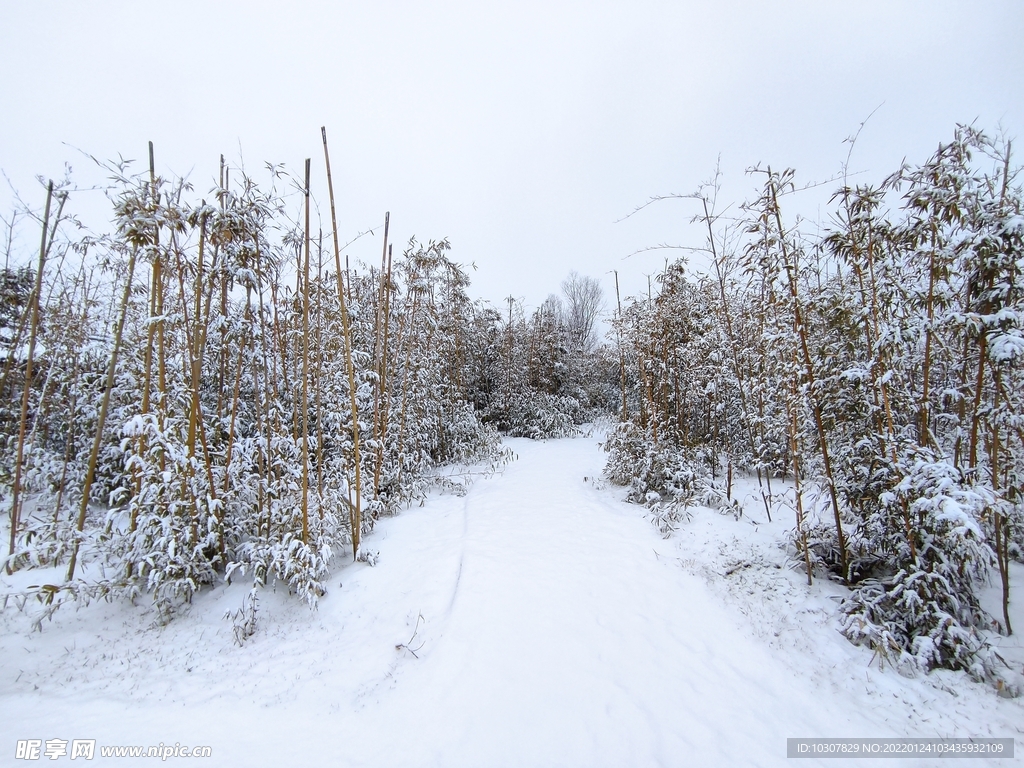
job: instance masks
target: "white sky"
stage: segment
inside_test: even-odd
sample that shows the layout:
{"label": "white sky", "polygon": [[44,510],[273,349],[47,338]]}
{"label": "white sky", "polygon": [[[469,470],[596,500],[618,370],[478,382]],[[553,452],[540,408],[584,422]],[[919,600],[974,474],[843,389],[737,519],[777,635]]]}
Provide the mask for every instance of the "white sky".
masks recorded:
{"label": "white sky", "polygon": [[[660,204],[622,223],[613,223],[654,194],[690,192],[711,175],[721,155],[724,203],[750,197],[757,182],[742,172],[756,163],[796,167],[799,181],[821,180],[836,173],[848,150],[842,142],[878,107],[857,142],[852,165],[863,181],[879,181],[904,159],[921,161],[962,122],[1024,138],[1024,1],[795,0],[710,2],[631,0],[475,2],[289,2],[0,0],[0,166],[27,201],[43,201],[33,175],[60,177],[67,161],[83,186],[100,178],[74,146],[100,158],[145,158],[147,140],[155,141],[158,173],[187,174],[202,193],[213,186],[221,152],[261,180],[263,161],[286,163],[297,176],[306,157],[313,157],[314,191],[327,206],[319,126],[329,129],[343,241],[391,216],[396,250],[414,233],[422,240],[450,237],[456,261],[477,263],[471,293],[498,303],[509,293],[536,307],[572,269],[602,279],[611,300],[613,269],[619,269],[625,293],[641,292],[672,251],[625,255],[662,241],[703,244],[684,224],[697,209],[681,201]],[[379,260],[380,230],[352,247],[355,258]],[[11,189],[0,181],[0,212],[11,210]],[[74,206],[86,209],[98,193],[81,193]],[[814,219],[819,202],[809,195],[802,204]]]}

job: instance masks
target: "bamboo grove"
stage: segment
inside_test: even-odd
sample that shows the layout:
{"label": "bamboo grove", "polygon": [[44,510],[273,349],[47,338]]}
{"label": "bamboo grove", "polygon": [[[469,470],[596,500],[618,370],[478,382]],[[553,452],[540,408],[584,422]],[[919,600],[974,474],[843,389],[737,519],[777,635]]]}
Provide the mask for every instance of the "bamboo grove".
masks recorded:
{"label": "bamboo grove", "polygon": [[329,560],[344,549],[361,558],[359,535],[378,519],[425,492],[436,466],[459,461],[504,461],[495,432],[477,418],[463,388],[471,366],[468,340],[475,313],[463,269],[447,257],[448,242],[413,243],[396,259],[386,233],[380,268],[342,269],[338,238],[310,230],[309,164],[300,186],[302,208],[298,224],[287,216],[281,190],[262,191],[247,177],[230,184],[226,168],[209,201],[188,201],[190,187],[151,172],[138,177],[118,173],[114,188],[116,234],[73,241],[60,237],[60,214],[43,216],[43,241],[33,283],[25,283],[26,269],[4,272],[6,357],[1,390],[21,408],[4,407],[5,462],[12,520],[7,569],[63,563],[65,579],[47,588],[50,597],[149,593],[167,610],[222,576],[249,572],[257,585],[279,580],[311,604],[323,593]]}
{"label": "bamboo grove", "polygon": [[12,268],[13,226],[8,227],[7,260],[0,289],[2,484],[11,522],[5,569],[46,568],[48,583],[28,591],[52,610],[63,601],[149,594],[166,617],[203,587],[223,579],[252,578],[251,614],[261,586],[279,582],[313,606],[323,594],[332,558],[375,559],[359,540],[378,520],[440,486],[459,494],[471,473],[438,470],[448,464],[489,472],[511,459],[498,432],[536,437],[575,434],[616,385],[613,374],[595,378],[603,353],[593,331],[601,296],[595,280],[572,274],[567,282],[567,308],[554,296],[528,318],[519,301],[509,300],[508,315],[470,297],[467,270],[451,259],[449,241],[411,242],[396,255],[385,214],[379,262],[352,264],[339,236],[326,130],[322,134],[329,223],[322,221],[311,188],[312,162],[297,179],[274,165],[265,186],[221,162],[219,181],[203,200],[186,181],[158,177],[151,144],[148,172],[132,175],[126,162],[111,164],[114,234],[84,237],[64,210],[69,197],[62,185],[49,185],[36,259]]}
{"label": "bamboo grove", "polygon": [[[645,505],[666,535],[697,503],[742,512],[733,488],[734,472],[756,474],[765,515],[793,514],[793,560],[808,576],[827,575],[849,588],[839,612],[843,632],[905,672],[949,666],[998,682],[1000,659],[985,642],[986,631],[1010,632],[1010,561],[1024,558],[1024,291],[1024,199],[1009,143],[964,126],[924,164],[903,166],[874,186],[842,183],[831,199],[828,225],[811,231],[789,208],[798,190],[792,170],[754,169],[759,193],[732,219],[716,212],[713,185],[688,198],[707,234],[708,270],[690,273],[683,259],[668,265],[646,297],[616,298],[605,344],[594,325],[604,307],[598,281],[572,273],[561,289],[530,313],[512,296],[501,309],[469,298],[469,273],[451,258],[449,241],[411,242],[396,256],[385,215],[379,255],[354,265],[341,241],[325,133],[319,205],[311,189],[312,163],[298,179],[273,166],[265,186],[221,163],[220,181],[203,198],[185,181],[157,176],[151,148],[148,172],[132,176],[124,163],[111,165],[115,232],[77,237],[64,185],[50,185],[38,224],[39,248],[11,265],[12,223],[0,290],[0,482],[11,521],[5,569],[46,568],[52,582],[29,591],[52,608],[67,600],[148,594],[167,615],[203,587],[226,578],[252,578],[251,613],[258,588],[276,581],[315,606],[334,558],[375,559],[359,540],[378,520],[440,485],[460,493],[463,482],[438,468],[477,462],[495,469],[511,458],[499,434],[540,438],[574,435],[599,413],[619,415],[607,438],[609,479],[627,487],[627,499]],[[989,617],[979,604],[978,585],[987,578],[1001,586],[1002,610]]]}
{"label": "bamboo grove", "polygon": [[[704,188],[689,200],[708,233],[709,273],[690,277],[682,260],[668,266],[651,296],[624,303],[616,313],[613,335],[620,341],[623,424],[609,437],[609,476],[629,488],[630,499],[650,506],[661,525],[671,527],[694,501],[736,508],[731,486],[734,467],[757,473],[767,515],[786,505],[794,516],[793,551],[807,573],[828,573],[851,588],[841,608],[843,632],[906,672],[938,666],[967,669],[979,677],[998,678],[999,659],[982,640],[981,629],[1012,633],[1008,607],[1010,560],[1024,557],[1024,399],[1024,283],[1024,214],[1010,146],[969,127],[959,127],[954,138],[920,166],[905,165],[876,186],[839,184],[824,233],[787,219],[785,203],[796,190],[793,172],[754,169],[761,192],[731,221],[715,214],[713,188]],[[1002,615],[986,616],[978,603],[977,586],[990,577],[1002,586]]]}

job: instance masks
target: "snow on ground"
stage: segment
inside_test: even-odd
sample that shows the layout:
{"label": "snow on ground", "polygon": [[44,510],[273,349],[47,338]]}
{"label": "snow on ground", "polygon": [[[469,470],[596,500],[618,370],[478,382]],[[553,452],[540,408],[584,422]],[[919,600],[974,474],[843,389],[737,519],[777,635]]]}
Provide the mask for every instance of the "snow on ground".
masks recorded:
{"label": "snow on ground", "polygon": [[[63,608],[35,634],[27,617],[9,609],[0,618],[0,711],[3,721],[0,765],[26,765],[14,757],[16,739],[95,739],[98,745],[211,745],[210,766],[344,765],[350,766],[713,766],[785,764],[787,737],[1013,736],[1023,746],[1024,706],[953,672],[906,680],[839,636],[832,614],[840,587],[817,580],[810,589],[779,544],[792,519],[767,523],[754,481],[738,486],[745,513],[740,519],[702,508],[668,540],[599,478],[605,456],[593,438],[544,442],[508,441],[519,457],[499,475],[479,480],[464,497],[439,496],[380,523],[366,544],[381,555],[377,567],[350,562],[339,568],[316,612],[270,588],[260,596],[258,632],[239,648],[226,612],[239,609],[248,589],[240,583],[203,592],[175,621],[163,626],[145,605],[96,604],[84,609]],[[45,577],[31,572],[2,580],[7,592]],[[940,765],[947,761],[907,760],[906,765]]]}

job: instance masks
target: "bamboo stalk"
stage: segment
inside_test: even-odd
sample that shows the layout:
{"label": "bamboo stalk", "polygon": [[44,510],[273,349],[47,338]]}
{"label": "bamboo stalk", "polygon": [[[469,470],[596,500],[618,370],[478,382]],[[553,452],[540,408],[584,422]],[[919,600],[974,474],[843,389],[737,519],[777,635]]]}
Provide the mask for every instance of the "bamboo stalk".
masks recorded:
{"label": "bamboo stalk", "polygon": [[388,289],[385,276],[389,246],[388,245],[390,212],[385,212],[382,263],[380,277],[380,285],[377,298],[374,328],[373,351],[372,357],[377,377],[376,385],[374,389],[374,442],[377,448],[375,453],[373,491],[375,501],[379,495],[380,462],[382,457],[382,400],[387,396],[383,389],[383,371],[386,365],[386,354],[381,344],[384,333],[386,293]]}
{"label": "bamboo stalk", "polygon": [[307,158],[305,164],[305,183],[304,254],[302,265],[302,323],[303,335],[301,392],[302,456],[301,500],[302,518],[302,541],[308,544],[308,496],[309,474],[308,414],[309,355],[309,272],[310,250],[310,168],[311,160]]}
{"label": "bamboo stalk", "polygon": [[137,246],[132,248],[129,259],[127,276],[114,337],[114,342],[106,374],[105,386],[97,421],[96,431],[89,458],[76,527],[77,536],[75,537],[66,577],[66,582],[71,582],[74,577],[81,540],[81,535],[84,529],[90,494],[102,442],[103,431],[108,412],[111,395],[114,388],[117,364],[127,312],[130,301],[132,285],[138,250]]}
{"label": "bamboo stalk", "polygon": [[412,330],[416,326],[420,296],[418,292],[413,294],[411,308],[403,315],[402,334],[405,345],[405,357],[402,372],[402,383],[401,404],[397,445],[397,453],[400,462],[399,467],[400,473],[404,468],[404,463],[402,459],[404,455],[404,443],[407,419],[407,408],[411,370],[411,362],[413,346],[413,335]]}
{"label": "bamboo stalk", "polygon": [[924,355],[922,365],[922,391],[919,403],[918,426],[918,443],[923,447],[934,443],[934,439],[930,437],[929,421],[930,391],[934,313],[934,299],[936,276],[936,267],[935,263],[936,253],[935,232],[933,225],[932,240],[932,246],[929,253],[929,281],[926,305],[926,318]]}
{"label": "bamboo stalk", "polygon": [[[160,229],[159,217],[155,217],[154,240],[155,253],[154,272],[155,305],[156,309],[157,373],[158,400],[156,406],[156,412],[159,427],[163,430],[167,404],[166,358],[165,337],[163,260],[160,250]],[[155,213],[161,202],[155,173],[154,150],[153,142],[149,141],[149,163],[152,205]],[[160,469],[164,470],[166,458],[161,451],[160,460]]]}
{"label": "bamboo stalk", "polygon": [[324,352],[323,288],[322,284],[323,266],[323,233],[320,229],[318,239],[318,257],[315,295],[316,299],[315,311],[316,315],[316,353],[314,378],[314,408],[317,423],[316,454],[316,468],[318,517],[323,518],[324,464],[324,411],[322,403],[322,375]]}
{"label": "bamboo stalk", "polygon": [[[264,275],[262,267],[262,255],[259,238],[256,239],[255,262],[258,285],[262,370],[263,374],[264,432],[256,432],[261,435],[265,435],[265,463],[263,469],[264,474],[261,493],[264,485],[267,493],[265,516],[265,536],[269,539],[271,530],[273,497],[271,493],[275,479],[273,456],[273,431],[272,404],[277,395],[275,382],[271,379],[276,379],[276,360],[267,349],[268,338],[265,314],[263,310],[264,296],[263,290],[264,282]],[[271,375],[271,365],[274,365],[274,376]]]}
{"label": "bamboo stalk", "polygon": [[769,166],[768,171],[769,178],[768,185],[770,197],[771,211],[777,225],[779,236],[779,245],[781,249],[794,313],[794,325],[799,339],[808,386],[808,397],[811,403],[814,420],[820,443],[820,449],[836,526],[843,580],[848,583],[846,543],[842,525],[830,455],[819,402],[815,390],[815,379],[812,360],[809,349],[807,328],[802,315],[797,285],[796,265],[786,246],[785,234],[781,219],[780,207],[778,203],[775,178]]}
{"label": "bamboo stalk", "polygon": [[[10,517],[9,557],[13,557],[16,547],[17,536],[20,520],[23,462],[28,416],[28,409],[31,390],[34,358],[39,325],[39,307],[47,248],[47,238],[50,212],[53,195],[53,180],[48,183],[44,215],[38,265],[33,288],[30,298],[30,318],[29,341],[20,413]],[[9,558],[6,567],[8,575],[14,572]]]}
{"label": "bamboo stalk", "polygon": [[[185,481],[192,511],[191,521],[193,540],[198,541],[198,501],[189,482],[194,476],[194,465],[197,435],[201,444],[210,500],[218,500],[213,471],[213,466],[205,431],[200,396],[201,361],[205,344],[207,324],[197,315],[193,328],[189,318],[189,304],[184,283],[184,268],[180,258],[180,252],[175,246],[175,252],[181,309],[184,322],[185,344],[190,356],[190,401],[188,430],[186,440],[187,453],[189,461]],[[205,240],[205,213],[200,220],[199,264],[202,263],[203,244]],[[223,559],[225,552],[222,517],[218,517],[218,540],[220,553]],[[196,290],[196,305],[197,311],[201,306],[202,282],[197,277]],[[213,281],[210,281],[207,305],[208,312],[212,294]],[[227,470],[225,466],[225,495],[227,492]],[[230,464],[230,440],[227,459]],[[135,524],[133,511],[132,531]]]}
{"label": "bamboo stalk", "polygon": [[980,426],[982,418],[982,402],[985,367],[985,363],[987,355],[987,329],[983,324],[979,332],[978,345],[978,362],[975,386],[969,447],[969,470],[973,473],[977,473],[978,461],[978,451],[980,431]]}
{"label": "bamboo stalk", "polygon": [[[1002,606],[1004,622],[1008,635],[1012,635],[1012,627],[1008,610],[1010,589],[1009,578],[1009,530],[1007,517],[1000,513],[997,508],[993,513],[994,537],[994,546],[1002,591]],[[991,426],[990,469],[992,488],[998,495],[1000,484],[999,477],[1001,442],[998,418],[999,401],[1001,389],[1001,372],[997,367],[994,372],[995,388],[993,407],[993,417]]]}
{"label": "bamboo stalk", "polygon": [[[38,403],[35,409],[37,415],[33,420],[32,429],[28,437],[28,444],[33,446],[36,442],[38,429],[42,424],[43,432],[43,442],[47,440],[49,431],[48,406],[56,385],[55,366],[50,364],[40,394]],[[50,254],[62,216],[63,209],[68,197],[67,193],[61,193],[56,196],[58,201],[57,213],[53,216],[45,251],[45,262],[50,263]],[[50,287],[46,300],[38,299],[36,305],[49,307],[53,305],[53,295],[59,282],[55,279]],[[53,271],[59,276],[66,256],[67,248],[62,251],[60,260]],[[68,300],[68,289],[65,284],[57,302]],[[84,265],[80,268],[84,270]]]}
{"label": "bamboo stalk", "polygon": [[385,288],[384,277],[388,248],[390,212],[386,212],[385,217],[381,268],[379,289],[376,299],[374,333],[372,357],[379,371],[379,365],[378,355],[383,322],[382,315]]}
{"label": "bamboo stalk", "polygon": [[[742,412],[742,420],[746,424],[752,457],[756,451],[756,442],[747,404],[746,389],[742,368],[739,362],[736,337],[733,330],[732,318],[727,299],[725,287],[725,277],[715,244],[711,218],[706,197],[701,197],[704,211],[704,218],[708,231],[708,239],[711,250],[719,288],[722,311],[731,353],[730,358],[732,362],[740,397]],[[758,468],[758,482],[760,488],[761,480],[760,471]],[[731,483],[731,458],[730,460],[730,485]]]}
{"label": "bamboo stalk", "polygon": [[75,350],[72,371],[72,381],[76,383],[71,389],[71,398],[68,409],[68,432],[60,480],[58,484],[53,520],[55,527],[58,521],[65,491],[69,467],[74,456],[74,442],[78,420],[78,399],[81,368],[81,350],[85,343],[89,317],[89,310],[88,289],[84,288],[82,318],[80,322],[81,333],[78,345]]}
{"label": "bamboo stalk", "polygon": [[619,352],[620,370],[620,386],[622,403],[621,416],[620,418],[622,422],[628,421],[626,370],[621,329],[622,321],[622,314],[619,281],[617,270],[613,270],[615,281],[618,323],[616,325],[616,330],[617,344]]}
{"label": "bamboo stalk", "polygon": [[[200,235],[198,249],[197,273],[195,287],[195,322],[190,345],[191,393],[191,402],[186,442],[189,458],[195,457],[197,426],[200,415],[200,391],[202,340],[206,328],[201,324],[202,310],[204,250],[206,238],[206,217],[205,212],[200,218]],[[186,328],[187,326],[187,308],[183,305],[183,309],[186,313]],[[201,206],[205,210],[205,199]],[[184,301],[184,289],[182,295]]]}
{"label": "bamboo stalk", "polygon": [[[795,379],[791,383],[792,389],[791,400],[787,406],[787,411],[789,412],[788,427],[790,447],[794,476],[796,520],[803,552],[808,586],[813,584],[811,563],[806,530],[804,523],[804,513],[802,499],[800,457],[798,437],[798,429],[797,408],[798,402]],[[793,362],[796,366],[796,354],[794,349]]]}
{"label": "bamboo stalk", "polygon": [[379,497],[380,478],[383,462],[384,444],[387,432],[390,407],[390,393],[388,389],[388,354],[392,268],[392,248],[389,244],[385,280],[383,345],[381,358],[380,379],[380,388],[382,395],[382,406],[375,467],[374,484],[374,499]]}
{"label": "bamboo stalk", "polygon": [[326,132],[326,128],[322,127],[322,132],[330,202],[339,298],[343,330],[345,358],[349,381],[350,403],[352,420],[355,494],[354,504],[350,509],[350,520],[352,531],[353,557],[358,559],[361,530],[361,468],[358,411],[354,365],[352,353],[352,339],[340,261],[339,239],[336,220],[336,210]]}

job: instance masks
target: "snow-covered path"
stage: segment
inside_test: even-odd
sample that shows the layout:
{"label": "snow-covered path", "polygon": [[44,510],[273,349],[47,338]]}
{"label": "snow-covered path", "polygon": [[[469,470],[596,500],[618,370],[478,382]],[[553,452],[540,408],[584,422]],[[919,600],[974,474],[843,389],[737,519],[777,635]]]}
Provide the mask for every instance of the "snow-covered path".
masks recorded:
{"label": "snow-covered path", "polygon": [[[936,700],[918,692],[904,701],[902,678],[867,673],[864,652],[841,641],[828,651],[811,653],[803,674],[798,653],[767,644],[681,557],[679,540],[662,540],[636,507],[623,504],[598,481],[604,456],[591,438],[540,443],[510,441],[519,457],[501,475],[481,480],[463,497],[443,496],[382,522],[366,544],[380,552],[379,566],[349,565],[339,571],[316,613],[268,591],[260,606],[261,628],[243,647],[234,647],[224,612],[239,607],[245,587],[222,587],[199,598],[189,614],[158,628],[136,608],[112,604],[61,612],[39,637],[10,619],[0,647],[0,704],[6,737],[0,748],[0,765],[11,758],[15,739],[94,738],[98,744],[188,744],[214,747],[208,765],[497,766],[712,766],[785,764],[787,737],[1021,735],[1004,727],[1021,710],[1017,702],[990,701],[984,707],[1014,707],[995,721],[996,733],[953,732],[975,719],[949,696],[929,733],[920,730]],[[992,712],[978,711],[976,721],[993,723]]]}
{"label": "snow-covered path", "polygon": [[[521,459],[509,467],[501,481],[482,484],[452,514],[450,535],[437,542],[437,555],[458,564],[449,583],[451,598],[425,636],[420,665],[411,669],[402,685],[419,687],[420,695],[397,696],[384,704],[395,713],[385,720],[427,722],[432,738],[417,758],[436,765],[715,765],[772,763],[785,754],[785,736],[860,731],[840,712],[819,713],[819,697],[776,671],[764,649],[744,637],[711,601],[702,583],[657,553],[663,543],[635,509],[618,504],[592,485],[601,457],[588,441],[576,440],[541,447],[518,443]],[[424,736],[418,727],[412,739],[396,748],[394,756],[420,752],[415,742]]]}

